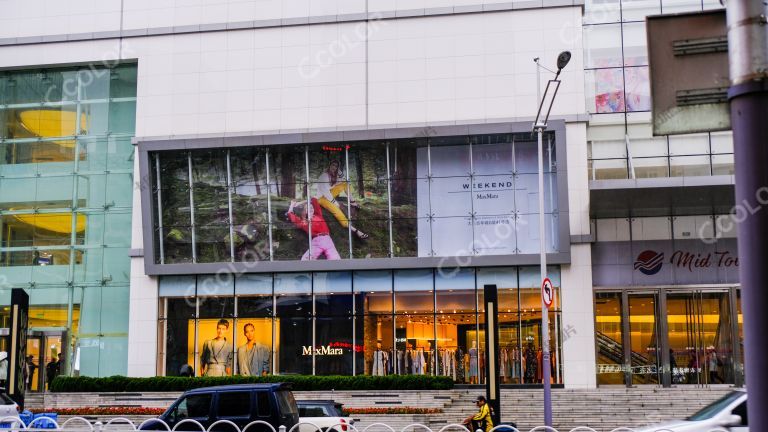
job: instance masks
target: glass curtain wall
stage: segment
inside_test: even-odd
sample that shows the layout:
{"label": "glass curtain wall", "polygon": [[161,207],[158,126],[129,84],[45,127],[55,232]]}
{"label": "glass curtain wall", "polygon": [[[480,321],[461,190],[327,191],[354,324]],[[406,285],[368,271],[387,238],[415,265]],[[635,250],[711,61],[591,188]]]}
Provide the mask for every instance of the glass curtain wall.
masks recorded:
{"label": "glass curtain wall", "polygon": [[[497,283],[500,293],[500,307],[505,318],[500,321],[501,350],[499,356],[504,369],[503,384],[541,384],[540,321],[540,296],[530,282],[539,269],[514,268],[477,269],[464,268],[439,270],[425,269],[382,271],[283,273],[220,277],[214,276],[162,277],[160,284],[160,351],[158,374],[177,375],[188,369],[199,375],[315,374],[320,375],[435,375],[451,377],[456,383],[482,383],[485,378],[485,333],[483,311],[478,309],[484,284]],[[557,287],[558,296],[551,314],[553,383],[562,383],[560,352],[559,268],[551,267],[550,276]]]}
{"label": "glass curtain wall", "polygon": [[651,129],[651,106],[645,17],[649,15],[697,11],[722,8],[718,0],[589,0],[585,3],[584,24],[584,49],[585,57],[587,108],[591,115],[588,132],[589,174],[591,179],[617,179],[636,178],[692,176],[733,174],[733,146],[731,132],[722,132],[673,136],[653,137]]}
{"label": "glass curtain wall", "polygon": [[66,334],[63,351],[67,356],[65,370],[91,376],[126,374],[129,286],[129,259],[134,150],[131,140],[135,127],[136,89],[136,64],[123,64],[110,67],[96,66],[0,72],[0,264],[6,288],[26,288],[30,295],[31,307],[38,310],[39,323],[31,322],[29,327],[46,327]]}
{"label": "glass curtain wall", "polygon": [[[248,147],[226,149],[158,152],[150,154],[153,189],[153,213],[157,263],[161,264],[369,258],[525,254],[538,253],[537,173],[536,146],[527,133],[320,144],[304,146]],[[547,252],[559,252],[557,213],[557,178],[554,136],[549,134],[546,142],[545,207],[548,236]]]}
{"label": "glass curtain wall", "polygon": [[[738,288],[724,289],[711,288],[698,290],[650,290],[639,292],[600,291],[595,293],[596,327],[596,340],[598,352],[597,379],[599,384],[609,384],[696,385],[737,384],[742,382],[743,367],[742,356],[735,357],[736,348],[740,349],[741,325],[733,321],[740,316],[733,316],[732,309],[740,310],[739,292]],[[737,304],[732,308],[731,299],[736,299]]]}

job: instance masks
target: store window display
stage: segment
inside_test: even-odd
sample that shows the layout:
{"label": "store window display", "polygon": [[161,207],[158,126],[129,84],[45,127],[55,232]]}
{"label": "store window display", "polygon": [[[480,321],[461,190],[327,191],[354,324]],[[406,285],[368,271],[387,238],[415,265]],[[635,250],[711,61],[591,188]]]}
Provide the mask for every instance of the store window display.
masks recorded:
{"label": "store window display", "polygon": [[261,376],[269,374],[270,370],[270,348],[256,340],[256,328],[253,323],[248,322],[242,327],[246,342],[238,348],[237,356],[238,372],[240,375],[253,376]]}
{"label": "store window display", "polygon": [[214,338],[207,340],[203,343],[202,352],[200,359],[201,365],[201,376],[222,376],[231,375],[232,369],[232,360],[233,354],[231,342],[227,340],[226,334],[231,333],[229,320],[221,319],[216,324],[216,335]]}
{"label": "store window display", "polygon": [[470,350],[472,342],[477,343],[474,337],[477,329],[475,275],[475,269],[468,268],[442,269],[435,272],[436,312],[436,329],[437,355],[436,374],[451,377],[458,383],[469,383],[468,364],[465,358]]}
{"label": "store window display", "polygon": [[[448,376],[456,383],[483,384],[487,375],[485,339],[486,334],[482,295],[484,284],[496,284],[499,291],[499,374],[502,384],[541,384],[540,290],[532,286],[538,269],[498,268],[446,270],[420,269],[388,271],[321,272],[248,274],[215,284],[210,276],[172,277],[162,277],[160,282],[161,306],[162,358],[158,361],[159,374],[178,375],[183,365],[189,365],[197,376],[288,374],[325,375],[419,375]],[[555,305],[550,312],[554,383],[560,383],[559,365],[559,270],[552,266],[550,276],[556,287]]]}
{"label": "store window display", "polygon": [[[374,365],[374,353],[378,350],[386,351],[392,360],[394,357],[393,344],[393,322],[392,318],[393,306],[392,271],[355,271],[353,275],[353,280],[355,324],[357,339],[356,343],[362,346],[355,350],[357,374],[376,375]],[[378,369],[383,375],[384,369]]]}
{"label": "store window display", "polygon": [[314,347],[313,340],[313,311],[314,305],[312,291],[312,273],[307,273],[274,274],[275,311],[276,317],[275,324],[279,329],[280,334],[287,336],[275,341],[280,344],[275,350],[275,373],[313,374],[313,368]]}

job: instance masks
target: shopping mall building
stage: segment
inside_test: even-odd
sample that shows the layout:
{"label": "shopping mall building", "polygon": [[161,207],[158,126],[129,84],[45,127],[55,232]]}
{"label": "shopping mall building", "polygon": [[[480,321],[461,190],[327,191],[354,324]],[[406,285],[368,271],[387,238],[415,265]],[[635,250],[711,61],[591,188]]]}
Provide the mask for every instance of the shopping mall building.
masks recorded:
{"label": "shopping mall building", "polygon": [[[721,8],[717,0],[429,0],[221,1],[120,0],[54,2],[9,0],[0,15],[0,292],[3,327],[8,327],[11,288],[24,288],[30,296],[29,351],[41,367],[63,352],[65,373],[95,376],[178,375],[187,364],[198,374],[439,374],[467,384],[483,383],[485,348],[484,286],[497,285],[501,384],[537,385],[542,375],[538,197],[544,193],[545,248],[557,298],[549,313],[553,382],[576,389],[608,385],[742,385],[744,375],[737,251],[733,218],[733,147],[730,133],[652,136],[645,15]],[[544,190],[539,190],[536,145],[530,128],[537,109],[537,56],[549,70],[562,50],[572,51],[544,138]],[[36,376],[33,389],[43,389],[45,376]],[[555,76],[542,69],[542,83]]]}

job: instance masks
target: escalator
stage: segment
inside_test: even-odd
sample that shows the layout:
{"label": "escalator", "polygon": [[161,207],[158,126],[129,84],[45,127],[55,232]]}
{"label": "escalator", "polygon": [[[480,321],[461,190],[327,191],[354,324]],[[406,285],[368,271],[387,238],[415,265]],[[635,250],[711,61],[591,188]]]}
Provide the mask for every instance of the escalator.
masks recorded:
{"label": "escalator", "polygon": [[[618,365],[624,365],[624,350],[623,345],[612,338],[596,330],[596,339],[598,347],[598,354],[603,357]],[[638,368],[647,367],[650,362],[648,358],[634,351],[631,354],[631,365],[633,369]]]}

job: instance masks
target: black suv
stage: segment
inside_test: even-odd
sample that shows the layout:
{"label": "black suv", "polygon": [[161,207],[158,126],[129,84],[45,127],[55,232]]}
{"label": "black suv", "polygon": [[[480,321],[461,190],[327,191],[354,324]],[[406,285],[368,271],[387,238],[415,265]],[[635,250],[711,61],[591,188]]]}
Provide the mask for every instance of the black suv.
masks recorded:
{"label": "black suv", "polygon": [[[218,420],[229,420],[242,429],[251,422],[260,420],[270,424],[277,431],[282,424],[288,430],[299,422],[298,408],[289,384],[283,383],[273,384],[251,384],[216,386],[190,390],[181,395],[159,418],[167,423],[171,428],[185,419],[195,420],[207,429]],[[257,424],[248,428],[248,432],[272,432],[269,428],[262,424]],[[231,425],[220,423],[212,430],[226,432],[235,432]],[[158,430],[162,424],[148,422],[142,429]],[[197,430],[194,424],[188,422],[183,425],[182,430]]]}

